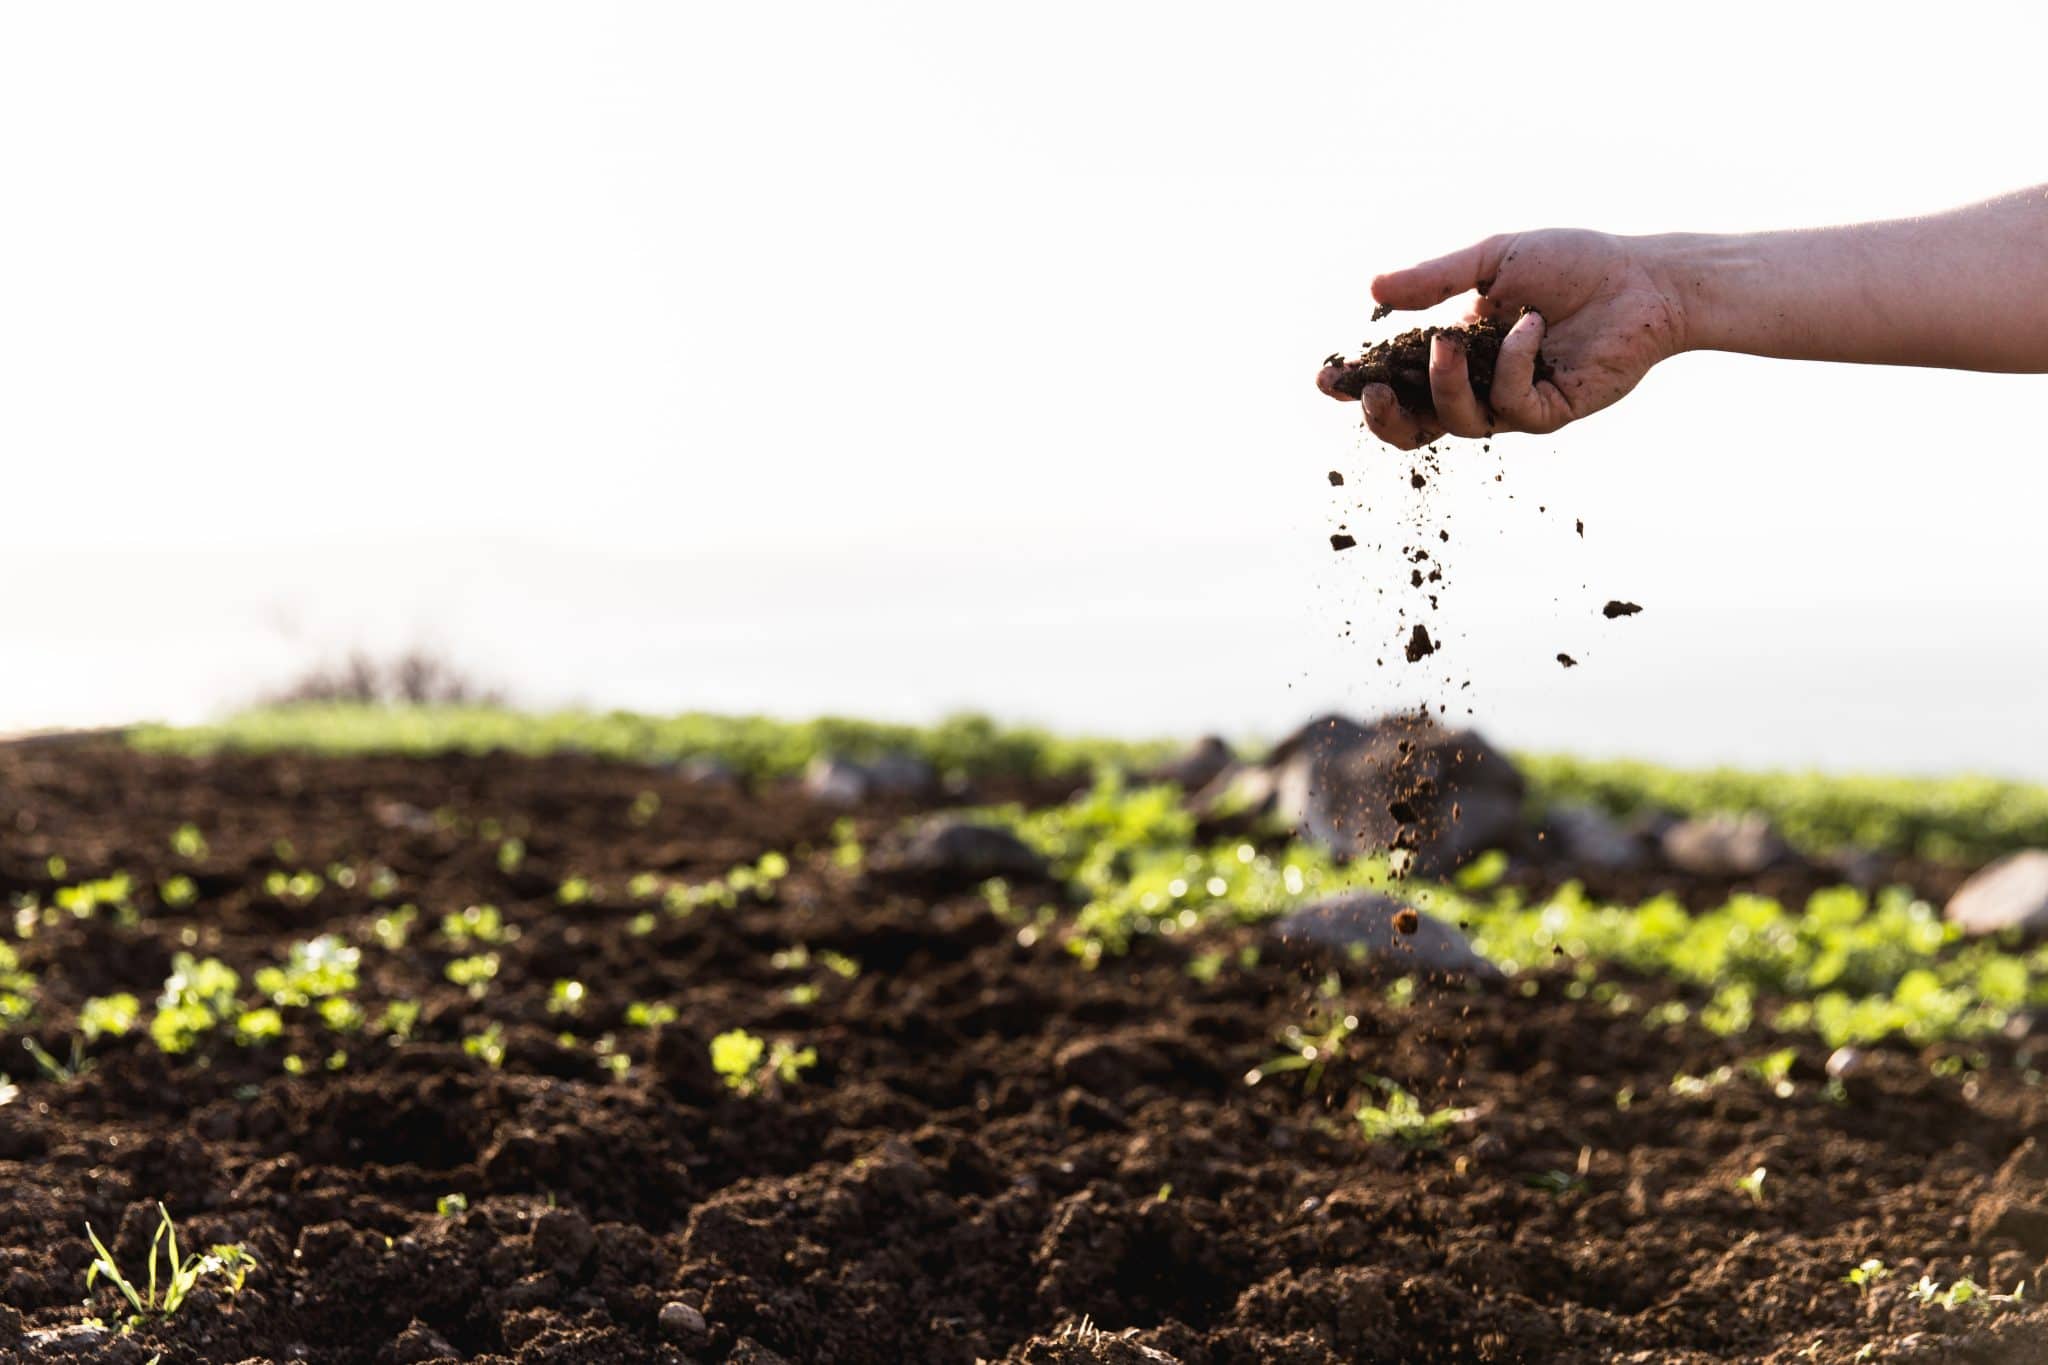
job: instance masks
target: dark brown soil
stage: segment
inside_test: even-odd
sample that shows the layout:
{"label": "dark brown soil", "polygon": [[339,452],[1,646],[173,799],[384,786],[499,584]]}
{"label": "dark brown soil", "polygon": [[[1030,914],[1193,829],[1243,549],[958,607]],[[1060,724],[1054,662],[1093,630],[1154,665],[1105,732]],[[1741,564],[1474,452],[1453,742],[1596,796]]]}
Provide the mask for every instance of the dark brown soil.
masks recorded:
{"label": "dark brown soil", "polygon": [[[67,858],[69,880],[121,870],[150,882],[189,871],[204,893],[192,912],[62,921],[19,946],[41,983],[54,1048],[84,996],[122,989],[153,995],[180,945],[253,971],[295,940],[331,930],[364,944],[365,992],[425,1002],[414,1043],[353,1045],[345,1070],[282,1074],[278,1048],[221,1047],[171,1064],[139,1037],[102,1045],[96,1070],[63,1084],[10,1068],[21,1089],[0,1124],[0,1359],[50,1358],[29,1343],[81,1318],[88,1220],[139,1265],[157,1198],[167,1201],[188,1244],[239,1240],[263,1261],[238,1300],[205,1296],[168,1324],[81,1348],[79,1359],[197,1361],[835,1362],[1124,1361],[1230,1362],[1815,1360],[2039,1360],[2048,1335],[2034,1309],[1927,1308],[1907,1292],[1921,1274],[2048,1290],[2035,1135],[2048,1105],[2009,1068],[1939,1079],[1914,1051],[1875,1050],[1837,1103],[1823,1096],[1822,1052],[1800,1042],[1790,1099],[1741,1081],[1688,1100],[1668,1086],[1760,1050],[1579,999],[1568,974],[1539,973],[1495,989],[1424,984],[1405,1005],[1365,966],[1287,953],[1248,928],[1197,943],[1155,938],[1089,972],[1045,933],[996,918],[971,886],[866,878],[833,862],[835,808],[584,759],[149,759],[104,744],[0,754],[0,894],[49,894],[49,857]],[[634,872],[705,878],[772,849],[796,865],[772,901],[703,909],[637,938],[622,886]],[[265,892],[283,838],[293,866],[388,865],[426,921],[403,951],[370,947],[367,893],[332,886],[304,905]],[[451,950],[428,926],[440,913],[488,900],[522,931],[482,1004],[441,980]],[[818,1049],[803,1080],[748,1099],[725,1090],[707,1066],[708,1039],[735,1026]],[[1434,1150],[1367,1143],[1350,1115],[1376,1076],[1470,1115]],[[1358,1026],[1320,1073],[1244,1077],[1281,1051],[1280,1031],[1353,1014]],[[633,1063],[622,1080],[555,1036],[612,1032]],[[797,944],[857,957],[857,979],[770,961]],[[492,1016],[506,1024],[503,1070],[466,1055],[458,1042]],[[628,1001],[672,1002],[680,1017],[655,1031],[625,1027]],[[573,976],[590,994],[573,1022],[546,1010],[550,985]],[[864,843],[918,807],[906,801],[853,813]],[[503,872],[485,819],[526,840],[526,864]],[[1863,1294],[1840,1277],[1873,1256],[1894,1274]],[[212,845],[195,868],[169,849],[186,822]],[[585,904],[560,905],[554,888],[573,873],[601,888]],[[1062,904],[1057,888],[1018,882],[1019,905]],[[1770,1172],[1761,1204],[1734,1187],[1758,1165]],[[1205,984],[1188,963],[1214,950],[1231,961]],[[1644,1004],[1671,996],[1658,981],[1621,981]],[[288,1046],[326,1047],[295,1020]],[[457,1192],[468,1209],[440,1217],[435,1201]],[[1045,800],[1051,788],[975,793]]]}
{"label": "dark brown soil", "polygon": [[1642,609],[1638,604],[1616,600],[1610,600],[1603,608],[1603,615],[1608,619],[1613,619],[1635,615],[1640,613]]}
{"label": "dark brown soil", "polygon": [[[1441,332],[1457,337],[1465,346],[1468,374],[1475,394],[1483,404],[1489,397],[1500,346],[1510,326],[1494,318],[1458,326],[1413,329],[1370,347],[1356,358],[1330,357],[1325,363],[1320,388],[1355,399],[1368,384],[1384,384],[1392,389],[1402,408],[1419,415],[1434,415],[1435,411],[1428,375],[1431,338]],[[1534,372],[1539,381],[1552,377],[1551,365],[1539,355]]]}

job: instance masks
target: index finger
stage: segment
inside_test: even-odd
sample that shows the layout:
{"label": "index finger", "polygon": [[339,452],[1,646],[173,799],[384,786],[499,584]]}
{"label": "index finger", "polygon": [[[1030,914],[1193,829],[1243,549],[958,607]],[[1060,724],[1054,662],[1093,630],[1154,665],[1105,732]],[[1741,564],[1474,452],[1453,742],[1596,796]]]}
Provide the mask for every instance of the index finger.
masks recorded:
{"label": "index finger", "polygon": [[1499,234],[1456,252],[1372,279],[1371,291],[1376,303],[1396,309],[1411,310],[1427,308],[1452,297],[1490,283],[1497,275],[1511,237]]}

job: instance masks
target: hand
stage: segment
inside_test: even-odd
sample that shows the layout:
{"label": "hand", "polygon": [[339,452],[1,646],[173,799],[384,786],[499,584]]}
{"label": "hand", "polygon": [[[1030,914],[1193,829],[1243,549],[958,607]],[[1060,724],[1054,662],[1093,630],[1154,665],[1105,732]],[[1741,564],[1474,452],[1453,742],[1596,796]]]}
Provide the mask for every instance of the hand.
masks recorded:
{"label": "hand", "polygon": [[[1367,425],[1381,441],[1411,450],[1444,434],[1477,439],[1506,431],[1546,433],[1599,410],[1625,396],[1654,364],[1686,348],[1681,293],[1662,277],[1661,262],[1646,241],[1588,231],[1552,229],[1491,237],[1467,249],[1372,280],[1372,295],[1378,303],[1399,310],[1425,309],[1471,289],[1480,292],[1467,321],[1531,310],[1513,325],[1501,348],[1488,401],[1483,403],[1471,389],[1462,348],[1456,339],[1440,334],[1433,339],[1428,371],[1436,417],[1406,412],[1385,385],[1369,385],[1358,397]],[[1538,350],[1553,370],[1547,380],[1534,379]]]}

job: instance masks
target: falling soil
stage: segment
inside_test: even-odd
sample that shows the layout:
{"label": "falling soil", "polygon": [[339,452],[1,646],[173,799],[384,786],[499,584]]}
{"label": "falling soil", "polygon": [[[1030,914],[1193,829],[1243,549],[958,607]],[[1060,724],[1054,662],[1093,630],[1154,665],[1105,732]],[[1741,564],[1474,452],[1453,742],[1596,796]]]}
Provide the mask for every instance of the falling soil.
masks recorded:
{"label": "falling soil", "polygon": [[1420,915],[1413,907],[1402,907],[1393,915],[1392,924],[1396,931],[1403,935],[1413,935],[1420,929]]}
{"label": "falling soil", "polygon": [[1413,628],[1405,649],[1406,660],[1412,664],[1436,652],[1436,646],[1429,634],[1425,625],[1417,623]]}
{"label": "falling soil", "polygon": [[1616,600],[1611,600],[1603,607],[1603,615],[1608,619],[1613,619],[1630,616],[1640,613],[1642,609],[1638,604]]}
{"label": "falling soil", "polygon": [[[1391,388],[1402,407],[1412,413],[1433,416],[1435,411],[1428,375],[1431,339],[1441,332],[1459,339],[1465,347],[1468,373],[1476,397],[1483,403],[1488,400],[1500,346],[1510,328],[1495,318],[1457,326],[1414,329],[1368,348],[1352,360],[1334,356],[1325,361],[1319,384],[1325,391],[1356,398],[1368,384],[1383,384]],[[1535,364],[1535,378],[1540,381],[1551,378],[1554,370],[1540,354]]]}
{"label": "falling soil", "polygon": [[1353,548],[1357,542],[1353,536],[1341,533],[1332,533],[1329,538],[1332,550],[1339,552]]}
{"label": "falling soil", "polygon": [[[972,884],[891,880],[834,865],[835,821],[871,843],[918,805],[820,806],[779,785],[752,792],[694,785],[676,773],[584,758],[150,758],[101,744],[0,754],[0,893],[51,897],[48,858],[65,855],[72,880],[124,870],[145,886],[189,874],[202,895],[188,910],[62,920],[16,946],[42,984],[41,1043],[61,1051],[86,996],[157,990],[176,950],[216,955],[245,975],[321,932],[363,945],[365,991],[423,1004],[412,1042],[352,1044],[343,1070],[282,1071],[285,1049],[321,1056],[331,1041],[292,1010],[281,1042],[164,1058],[140,1035],[100,1041],[94,1070],[63,1084],[16,1068],[19,1096],[0,1108],[0,1359],[374,1364],[448,1356],[478,1364],[1154,1361],[1140,1346],[1186,1365],[1768,1360],[2021,1361],[2048,1353],[2048,1316],[2032,1306],[1945,1312],[1910,1293],[1920,1275],[2044,1292],[2035,1134],[2048,1125],[2048,1099],[2018,1080],[2003,1042],[1989,1070],[1938,1078],[1929,1052],[1875,1047],[1837,1101],[1824,1095],[1824,1051],[1795,1034],[1790,1098],[1739,1083],[1686,1099],[1669,1079],[1739,1064],[1755,1047],[1684,1023],[1649,1028],[1563,969],[1526,971],[1503,988],[1421,981],[1403,1005],[1373,964],[1299,954],[1247,927],[1198,936],[1151,936],[1090,972],[1051,934],[998,919]],[[44,1344],[83,1319],[89,1220],[128,1267],[143,1265],[159,1197],[188,1243],[243,1242],[261,1262],[237,1298],[204,1290],[176,1317],[64,1352]],[[794,863],[776,895],[633,930],[632,875],[708,878],[772,850]],[[295,866],[385,865],[422,912],[406,948],[377,948],[363,884],[284,904],[265,888],[285,839]],[[490,902],[516,930],[485,1003],[446,983],[439,914]],[[818,1048],[803,1080],[742,1098],[708,1069],[708,1040],[733,1027]],[[1349,1115],[1380,1079],[1468,1116],[1431,1149],[1367,1142]],[[1309,1014],[1324,980],[1357,1026],[1318,1076],[1244,1081]],[[858,958],[858,978],[776,963],[796,944]],[[1640,1006],[1701,1002],[1656,979],[1614,978]],[[960,793],[959,800],[1045,802],[1066,789],[1016,784]],[[505,1025],[502,1069],[460,1045],[490,1017]],[[626,1024],[630,1001],[669,1002],[678,1017],[654,1030]],[[573,1019],[549,1011],[550,985],[568,977],[589,991]],[[506,871],[485,820],[526,840],[526,863]],[[190,822],[211,845],[197,862],[173,855],[170,834]],[[1011,896],[1069,913],[1060,887],[1023,880]],[[1894,1272],[1862,1292],[1841,1277],[1868,1257]],[[615,1079],[592,1050],[607,1032],[631,1067]],[[554,891],[571,873],[601,889],[571,908]],[[1733,1181],[1763,1164],[1771,1197],[1744,1199]],[[1230,964],[1197,980],[1190,964],[1213,951]],[[115,1317],[104,1281],[91,1310]]]}
{"label": "falling soil", "polygon": [[1572,656],[1567,653],[1560,652],[1556,656],[1557,661],[1565,668],[1569,669],[1577,666],[1577,662]]}
{"label": "falling soil", "polygon": [[1328,471],[1328,481],[1333,486],[1343,486],[1345,482],[1344,477],[1341,472],[1334,470]]}

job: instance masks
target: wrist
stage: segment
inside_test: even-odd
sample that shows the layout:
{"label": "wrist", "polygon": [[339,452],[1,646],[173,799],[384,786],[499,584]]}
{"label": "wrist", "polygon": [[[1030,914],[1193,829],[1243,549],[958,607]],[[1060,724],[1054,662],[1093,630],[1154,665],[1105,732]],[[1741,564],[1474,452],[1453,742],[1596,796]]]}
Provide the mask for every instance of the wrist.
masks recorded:
{"label": "wrist", "polygon": [[1761,263],[1751,239],[1733,235],[1677,233],[1635,239],[1647,272],[1665,299],[1675,322],[1674,352],[1744,349],[1745,326],[1742,300]]}

